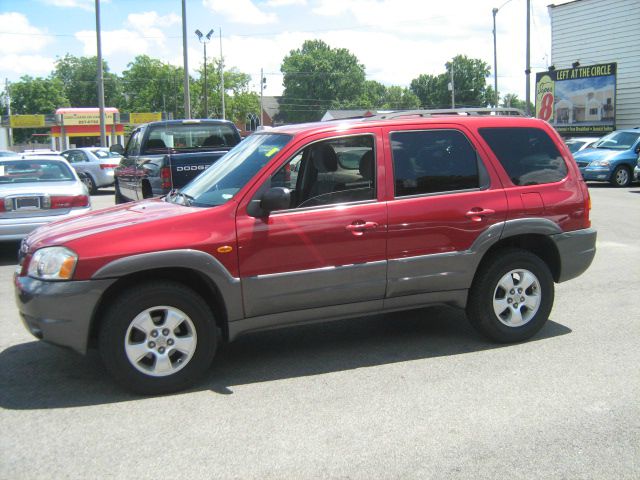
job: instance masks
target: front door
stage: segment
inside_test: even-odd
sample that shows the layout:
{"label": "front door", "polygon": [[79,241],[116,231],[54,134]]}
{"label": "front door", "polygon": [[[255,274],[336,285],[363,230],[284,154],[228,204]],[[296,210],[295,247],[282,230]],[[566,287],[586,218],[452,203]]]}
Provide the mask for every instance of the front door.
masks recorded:
{"label": "front door", "polygon": [[292,191],[290,207],[259,218],[248,215],[241,205],[237,217],[240,269],[246,318],[251,317],[347,304],[360,304],[374,309],[381,306],[386,286],[386,242],[387,216],[386,203],[378,200],[380,195],[376,164],[376,136],[372,133],[315,142],[307,145],[285,162],[267,181],[261,190],[282,185]]}

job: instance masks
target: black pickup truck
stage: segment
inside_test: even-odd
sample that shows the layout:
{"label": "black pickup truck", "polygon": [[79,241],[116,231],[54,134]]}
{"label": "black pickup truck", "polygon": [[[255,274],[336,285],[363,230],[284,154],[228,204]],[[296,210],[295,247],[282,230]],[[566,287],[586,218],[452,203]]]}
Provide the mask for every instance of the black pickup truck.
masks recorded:
{"label": "black pickup truck", "polygon": [[112,145],[111,150],[122,154],[123,158],[115,172],[115,202],[122,203],[157,196],[165,195],[174,189],[181,188],[225,154],[241,141],[239,131],[232,122],[224,120],[214,120],[174,120],[154,122],[139,126],[132,133],[125,149],[120,145]]}

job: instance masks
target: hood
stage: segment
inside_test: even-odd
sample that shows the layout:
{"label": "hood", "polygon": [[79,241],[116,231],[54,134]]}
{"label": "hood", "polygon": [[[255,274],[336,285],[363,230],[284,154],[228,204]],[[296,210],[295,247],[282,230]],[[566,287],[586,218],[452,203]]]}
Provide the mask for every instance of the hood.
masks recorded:
{"label": "hood", "polygon": [[52,223],[36,230],[27,237],[27,242],[32,249],[48,245],[56,245],[65,244],[88,236],[105,232],[118,233],[135,226],[142,225],[162,219],[169,219],[181,215],[196,213],[202,209],[191,208],[165,202],[160,199],[155,199],[140,202],[121,205],[115,207],[94,211],[72,219]]}
{"label": "hood", "polygon": [[589,162],[600,160],[613,160],[620,157],[624,156],[628,152],[627,150],[621,151],[619,150],[601,149],[588,148],[574,154],[574,158],[576,161]]}

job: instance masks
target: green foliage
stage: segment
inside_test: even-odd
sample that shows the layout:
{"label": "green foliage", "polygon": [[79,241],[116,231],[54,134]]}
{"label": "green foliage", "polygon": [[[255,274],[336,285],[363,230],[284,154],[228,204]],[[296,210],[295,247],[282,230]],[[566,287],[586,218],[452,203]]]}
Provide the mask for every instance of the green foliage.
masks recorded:
{"label": "green foliage", "polygon": [[334,49],[321,40],[310,40],[304,42],[301,48],[290,52],[283,60],[281,71],[284,75],[284,89],[280,115],[284,121],[293,123],[318,120],[328,108],[343,108],[342,105],[352,102],[360,97],[364,93],[365,73],[364,65],[360,64],[357,58],[346,49],[342,48]]}
{"label": "green foliage", "polygon": [[[22,76],[19,82],[12,83],[10,89],[12,114],[47,114],[54,113],[57,108],[69,106],[70,102],[65,96],[63,92],[63,86],[60,80],[52,78],[45,79],[41,78],[35,78],[28,76]],[[32,134],[40,132],[42,130],[30,129],[13,129],[13,138],[14,142],[21,143],[29,141]],[[3,110],[6,110],[6,96],[3,99]]]}
{"label": "green foliage", "polygon": [[[526,100],[522,100],[518,98],[518,95],[509,93],[503,97],[501,106],[509,108],[518,108],[522,110],[522,111],[526,111]],[[535,114],[535,108],[533,104],[529,102],[530,109],[530,113]]]}
{"label": "green foliage", "polygon": [[13,114],[47,114],[54,113],[57,108],[71,106],[68,98],[64,95],[62,82],[58,79],[52,78],[45,79],[41,78],[35,78],[28,76],[22,76],[20,81],[11,84],[11,108]]}
{"label": "green foliage", "polygon": [[407,88],[398,86],[392,86],[388,87],[376,81],[368,80],[364,84],[364,93],[348,108],[358,109],[381,110],[390,110],[413,109],[418,108],[420,104],[419,98]]}
{"label": "green foliage", "polygon": [[493,89],[485,82],[491,71],[487,63],[479,59],[471,59],[464,55],[456,55],[451,62],[446,62],[446,72],[436,75],[422,74],[412,80],[410,88],[413,93],[418,96],[423,107],[428,108],[447,108],[451,106],[451,92],[447,89],[451,80],[451,71],[453,67],[453,76],[455,91],[455,107],[485,107],[495,103]]}
{"label": "green foliage", "polygon": [[[259,95],[248,90],[251,79],[250,75],[239,71],[236,67],[224,70],[225,112],[226,118],[231,120],[238,125],[245,125],[248,113],[260,114]],[[220,79],[220,59],[213,58],[211,62],[207,61],[208,118],[222,118],[221,86]],[[192,100],[192,113],[205,119],[204,104],[204,68],[202,65],[199,70],[200,77],[191,84]]]}
{"label": "green foliage", "polygon": [[122,106],[123,110],[131,112],[173,112],[174,118],[184,118],[184,69],[176,67],[145,55],[140,55],[127,65],[127,69],[122,74],[123,99]]}
{"label": "green foliage", "polygon": [[[56,79],[62,82],[64,95],[68,98],[72,107],[98,107],[97,76],[97,57],[78,57],[68,54],[57,60],[51,78]],[[123,100],[119,76],[109,72],[108,64],[103,59],[103,70],[105,106],[110,107],[120,107]]]}

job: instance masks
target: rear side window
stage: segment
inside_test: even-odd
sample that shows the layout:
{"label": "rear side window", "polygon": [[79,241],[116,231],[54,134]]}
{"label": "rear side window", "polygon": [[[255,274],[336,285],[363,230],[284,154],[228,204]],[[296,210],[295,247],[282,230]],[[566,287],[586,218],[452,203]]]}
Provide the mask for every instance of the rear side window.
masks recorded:
{"label": "rear side window", "polygon": [[479,132],[499,160],[514,185],[534,185],[558,182],[567,176],[567,167],[555,144],[545,131],[535,128],[481,128]]}
{"label": "rear side window", "polygon": [[488,176],[475,151],[465,136],[461,132],[454,130],[419,131],[394,132],[390,134],[393,155],[395,195],[397,197],[473,189],[480,188],[488,185]]}

